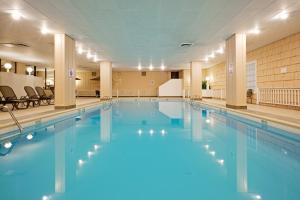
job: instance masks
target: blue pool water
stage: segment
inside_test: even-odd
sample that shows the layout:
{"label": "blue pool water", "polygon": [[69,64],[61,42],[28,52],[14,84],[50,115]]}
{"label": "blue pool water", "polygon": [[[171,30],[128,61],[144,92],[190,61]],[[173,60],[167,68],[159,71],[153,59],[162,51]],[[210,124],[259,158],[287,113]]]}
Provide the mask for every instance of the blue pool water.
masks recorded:
{"label": "blue pool water", "polygon": [[184,102],[121,101],[110,106],[106,106],[87,111],[76,117],[72,117],[45,127],[41,126],[35,130],[9,140],[12,144],[11,148],[4,148],[4,142],[7,147],[8,139],[1,141],[0,154],[0,200],[48,200],[88,200],[92,199],[115,200],[218,200],[222,199],[231,200],[261,199],[272,200],[300,200],[300,143],[299,137],[276,129],[264,124],[256,123],[221,112],[217,110],[190,105]]}

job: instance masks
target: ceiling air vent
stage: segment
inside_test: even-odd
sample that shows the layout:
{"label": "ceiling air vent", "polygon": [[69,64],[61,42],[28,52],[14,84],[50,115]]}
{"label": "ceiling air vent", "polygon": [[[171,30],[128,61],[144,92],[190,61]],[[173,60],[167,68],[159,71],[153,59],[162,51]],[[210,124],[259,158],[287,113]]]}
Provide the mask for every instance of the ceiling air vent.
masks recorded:
{"label": "ceiling air vent", "polygon": [[0,43],[0,46],[8,47],[12,48],[13,47],[27,47],[25,48],[29,47],[29,45],[22,43]]}
{"label": "ceiling air vent", "polygon": [[192,43],[182,43],[181,42],[180,47],[189,47],[193,45]]}

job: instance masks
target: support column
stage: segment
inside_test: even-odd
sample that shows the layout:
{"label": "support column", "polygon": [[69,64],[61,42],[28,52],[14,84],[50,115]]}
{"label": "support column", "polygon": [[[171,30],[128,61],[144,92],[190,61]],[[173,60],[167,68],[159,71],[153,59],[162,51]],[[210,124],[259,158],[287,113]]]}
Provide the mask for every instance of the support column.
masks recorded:
{"label": "support column", "polygon": [[239,34],[235,34],[226,40],[226,107],[238,109],[247,109],[246,98],[246,34]]}
{"label": "support column", "polygon": [[201,63],[199,62],[191,62],[191,67],[190,65],[191,71],[191,92],[190,97],[191,99],[200,100],[202,99],[202,70]]}
{"label": "support column", "polygon": [[67,109],[76,107],[75,84],[75,45],[75,41],[67,35],[63,34],[55,34],[54,62],[55,68],[55,109]]}
{"label": "support column", "polygon": [[104,62],[100,62],[100,95],[101,99],[110,98],[112,98],[112,63],[107,61],[102,61]]}

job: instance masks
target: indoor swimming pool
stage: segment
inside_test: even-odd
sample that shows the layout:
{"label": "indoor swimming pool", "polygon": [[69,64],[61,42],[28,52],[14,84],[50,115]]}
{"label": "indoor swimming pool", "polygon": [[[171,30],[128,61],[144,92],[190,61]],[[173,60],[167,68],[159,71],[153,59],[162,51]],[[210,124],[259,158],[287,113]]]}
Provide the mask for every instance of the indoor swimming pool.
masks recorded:
{"label": "indoor swimming pool", "polygon": [[49,124],[41,124],[17,137],[2,139],[0,149],[0,200],[90,200],[94,199],[113,200],[217,200],[257,200],[261,199],[272,200],[300,200],[300,137],[296,134],[291,133],[271,127],[266,123],[259,123],[235,116],[217,109],[193,105],[183,101],[145,101],[123,100],[80,112],[74,116]]}

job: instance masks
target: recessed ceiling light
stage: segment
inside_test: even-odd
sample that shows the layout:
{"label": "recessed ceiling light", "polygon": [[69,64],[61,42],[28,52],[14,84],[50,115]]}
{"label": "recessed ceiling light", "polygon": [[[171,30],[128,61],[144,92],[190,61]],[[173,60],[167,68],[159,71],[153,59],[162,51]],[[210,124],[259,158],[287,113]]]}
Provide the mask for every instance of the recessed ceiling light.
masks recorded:
{"label": "recessed ceiling light", "polygon": [[208,57],[213,58],[215,57],[215,55],[213,51],[209,56],[208,54]]}
{"label": "recessed ceiling light", "polygon": [[22,16],[22,14],[18,11],[13,11],[15,12],[11,13],[11,17],[15,20],[20,20]]}
{"label": "recessed ceiling light", "polygon": [[161,68],[161,70],[165,70],[165,67],[162,63]]}
{"label": "recessed ceiling light", "polygon": [[142,68],[140,64],[139,63],[138,68],[139,71],[143,69]]}
{"label": "recessed ceiling light", "polygon": [[205,62],[208,62],[209,60],[208,56],[207,55],[204,59]]}
{"label": "recessed ceiling light", "polygon": [[87,59],[89,59],[93,57],[91,53],[90,52],[89,50],[87,54]]}
{"label": "recessed ceiling light", "polygon": [[259,34],[261,32],[259,28],[256,26],[256,27],[252,29],[247,33],[254,34]]}
{"label": "recessed ceiling light", "polygon": [[153,70],[153,66],[152,63],[149,67],[149,70],[152,71]]}
{"label": "recessed ceiling light", "polygon": [[83,52],[82,46],[81,48],[80,46],[77,50],[78,54],[80,54],[80,56]]}
{"label": "recessed ceiling light", "polygon": [[275,20],[285,20],[289,17],[289,13],[285,10],[283,10],[280,12],[271,19]]}
{"label": "recessed ceiling light", "polygon": [[93,61],[96,62],[100,61],[99,60],[97,56],[98,55],[94,55]]}
{"label": "recessed ceiling light", "polygon": [[49,32],[48,28],[44,25],[41,29],[41,33],[44,34],[44,35],[49,33]]}
{"label": "recessed ceiling light", "polygon": [[224,49],[225,48],[221,47],[216,51],[218,54],[223,54],[224,53]]}

